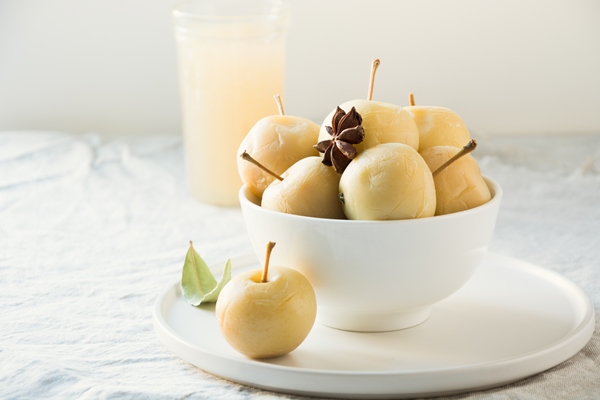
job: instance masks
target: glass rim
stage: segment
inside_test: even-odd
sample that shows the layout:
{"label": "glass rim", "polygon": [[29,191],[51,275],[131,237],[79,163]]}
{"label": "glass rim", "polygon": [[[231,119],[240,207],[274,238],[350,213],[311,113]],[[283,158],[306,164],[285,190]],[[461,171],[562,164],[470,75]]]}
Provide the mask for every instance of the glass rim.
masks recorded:
{"label": "glass rim", "polygon": [[[221,22],[242,22],[253,21],[276,20],[284,19],[289,17],[290,5],[289,0],[261,0],[266,4],[271,4],[280,6],[280,12],[274,12],[246,15],[216,15],[208,13],[199,13],[188,11],[183,11],[181,8],[189,4],[196,2],[209,2],[218,3],[218,0],[182,0],[175,4],[172,9],[172,14],[175,19],[184,19]],[[247,1],[241,0],[237,0],[243,3],[247,3]]]}

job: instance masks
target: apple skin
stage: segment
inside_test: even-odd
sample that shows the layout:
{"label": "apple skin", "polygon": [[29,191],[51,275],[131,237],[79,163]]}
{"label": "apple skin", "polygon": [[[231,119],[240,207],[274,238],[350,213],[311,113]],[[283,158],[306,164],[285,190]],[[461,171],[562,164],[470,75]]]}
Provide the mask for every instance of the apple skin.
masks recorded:
{"label": "apple skin", "polygon": [[[247,151],[252,157],[274,173],[280,175],[300,159],[310,156],[316,156],[320,153],[313,146],[318,138],[320,126],[312,121],[301,117],[285,115],[274,115],[263,118],[256,123],[243,140],[238,149],[238,156]],[[243,182],[254,195],[260,198],[267,186],[276,179],[258,167],[238,157],[237,162],[238,172]]]}
{"label": "apple skin", "polygon": [[470,134],[463,120],[454,112],[448,108],[435,106],[416,106],[404,107],[414,115],[414,120],[419,132],[419,142],[418,151],[421,152],[429,147],[438,146],[450,146],[461,147],[470,140]]}
{"label": "apple skin", "polygon": [[262,270],[247,271],[236,276],[224,287],[216,303],[216,317],[223,336],[232,347],[248,357],[257,359],[276,357],[289,353],[298,347],[308,335],[316,319],[316,299],[314,291],[308,280],[298,271],[284,267],[274,266],[269,268],[268,282],[260,283]]}
{"label": "apple skin", "polygon": [[338,188],[341,175],[335,172],[334,168],[323,164],[321,157],[315,156],[305,158],[298,161],[282,174],[283,181],[276,180],[270,184],[264,192],[261,202],[262,207],[276,211],[297,215],[320,218],[345,219],[341,204],[338,200]]}
{"label": "apple skin", "polygon": [[[363,141],[355,146],[359,154],[363,151],[379,144],[393,142],[406,144],[417,150],[419,146],[419,133],[416,125],[413,119],[413,115],[401,107],[393,104],[361,99],[344,102],[339,107],[346,112],[350,111],[353,106],[362,118],[362,125],[365,131],[365,137]],[[332,126],[332,120],[336,110],[333,110],[324,120],[320,128],[318,141],[327,140],[331,138],[325,127]]]}
{"label": "apple skin", "polygon": [[436,198],[434,181],[430,169],[418,152],[410,146],[399,143],[384,143],[368,149],[358,155],[348,166],[342,175],[339,187],[344,199],[343,209],[348,219],[357,220],[392,220],[430,217],[434,215],[436,204]]}
{"label": "apple skin", "polygon": [[[435,215],[442,215],[467,210],[484,204],[491,200],[491,193],[481,174],[477,161],[469,153],[458,159],[441,171],[434,179],[436,191],[436,210]],[[460,151],[460,147],[446,146],[434,146],[424,150],[420,153],[433,172]]]}

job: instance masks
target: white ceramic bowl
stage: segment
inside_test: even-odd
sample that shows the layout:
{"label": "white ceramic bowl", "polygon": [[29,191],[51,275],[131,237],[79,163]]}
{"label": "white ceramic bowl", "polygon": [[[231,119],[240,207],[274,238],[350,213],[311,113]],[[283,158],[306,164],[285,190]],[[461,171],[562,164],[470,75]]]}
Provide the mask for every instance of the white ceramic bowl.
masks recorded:
{"label": "white ceramic bowl", "polygon": [[260,261],[264,262],[266,243],[271,240],[277,243],[271,257],[271,263],[296,269],[307,277],[315,289],[318,307],[317,321],[330,327],[347,330],[371,332],[402,329],[419,324],[428,318],[433,305],[455,292],[468,281],[484,256],[493,234],[502,195],[500,185],[485,177],[493,198],[487,203],[474,209],[442,216],[410,220],[386,221],[364,221],[334,220],[299,216],[272,211],[259,206],[260,201],[243,186],[239,194],[242,211],[254,250]]}

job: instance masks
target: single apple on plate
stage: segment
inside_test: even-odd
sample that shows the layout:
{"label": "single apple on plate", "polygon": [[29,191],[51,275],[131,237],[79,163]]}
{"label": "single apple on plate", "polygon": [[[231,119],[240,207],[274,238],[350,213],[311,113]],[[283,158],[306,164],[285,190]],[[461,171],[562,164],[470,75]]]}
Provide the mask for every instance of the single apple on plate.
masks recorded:
{"label": "single apple on plate", "polygon": [[224,287],[216,303],[216,316],[221,332],[229,344],[242,354],[255,359],[276,357],[289,353],[298,347],[308,335],[314,323],[316,315],[316,299],[314,290],[308,280],[300,273],[290,268],[279,266],[269,267],[270,255],[275,243],[269,242],[263,269],[252,270],[237,275]]}

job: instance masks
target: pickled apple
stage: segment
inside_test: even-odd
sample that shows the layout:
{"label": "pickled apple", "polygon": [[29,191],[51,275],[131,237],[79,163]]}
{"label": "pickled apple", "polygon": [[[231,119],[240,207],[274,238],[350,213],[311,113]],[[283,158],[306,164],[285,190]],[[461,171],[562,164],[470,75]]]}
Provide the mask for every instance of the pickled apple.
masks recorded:
{"label": "pickled apple", "polygon": [[[312,147],[319,136],[319,125],[307,119],[301,117],[284,115],[272,115],[258,121],[245,137],[238,150],[238,156],[247,151],[254,158],[276,174],[281,174],[300,159],[311,156],[318,156],[318,151]],[[258,167],[238,157],[237,164],[239,174],[243,182],[254,195],[260,198],[267,187],[276,179]]]}
{"label": "pickled apple", "polygon": [[[412,115],[400,106],[369,100],[359,99],[343,103],[339,107],[347,113],[354,106],[358,112],[362,117],[362,123],[365,133],[365,137],[362,143],[355,146],[359,154],[364,150],[383,143],[402,143],[410,146],[417,150],[419,146],[419,133]],[[332,126],[332,119],[335,113],[334,109],[325,119],[320,129],[318,141],[326,140],[331,138],[324,126]]]}
{"label": "pickled apple", "polygon": [[391,220],[430,217],[434,215],[436,207],[436,197],[433,176],[427,164],[415,149],[408,145],[399,143],[387,143],[372,147],[359,154],[348,166],[342,175],[339,187],[344,213],[348,219],[361,220]]}
{"label": "pickled apple", "polygon": [[[442,215],[462,211],[476,207],[486,203],[491,199],[491,192],[482,176],[477,162],[471,155],[467,154],[458,159],[437,174],[434,179],[436,195],[436,210],[435,215]],[[445,146],[435,146],[424,150],[421,155],[432,171],[436,170],[460,151],[461,147]]]}
{"label": "pickled apple", "polygon": [[312,217],[336,219],[344,219],[345,217],[342,206],[338,200],[338,188],[341,175],[332,168],[323,164],[321,157],[314,156],[299,160],[281,175],[282,181],[276,180],[269,185],[263,194],[261,206],[268,209],[290,214]]}
{"label": "pickled apple", "polygon": [[470,140],[470,134],[464,122],[458,115],[448,108],[435,106],[423,106],[414,105],[404,108],[414,115],[414,121],[419,133],[419,142],[418,151],[421,152],[426,149],[433,146],[450,146],[461,147]]}

